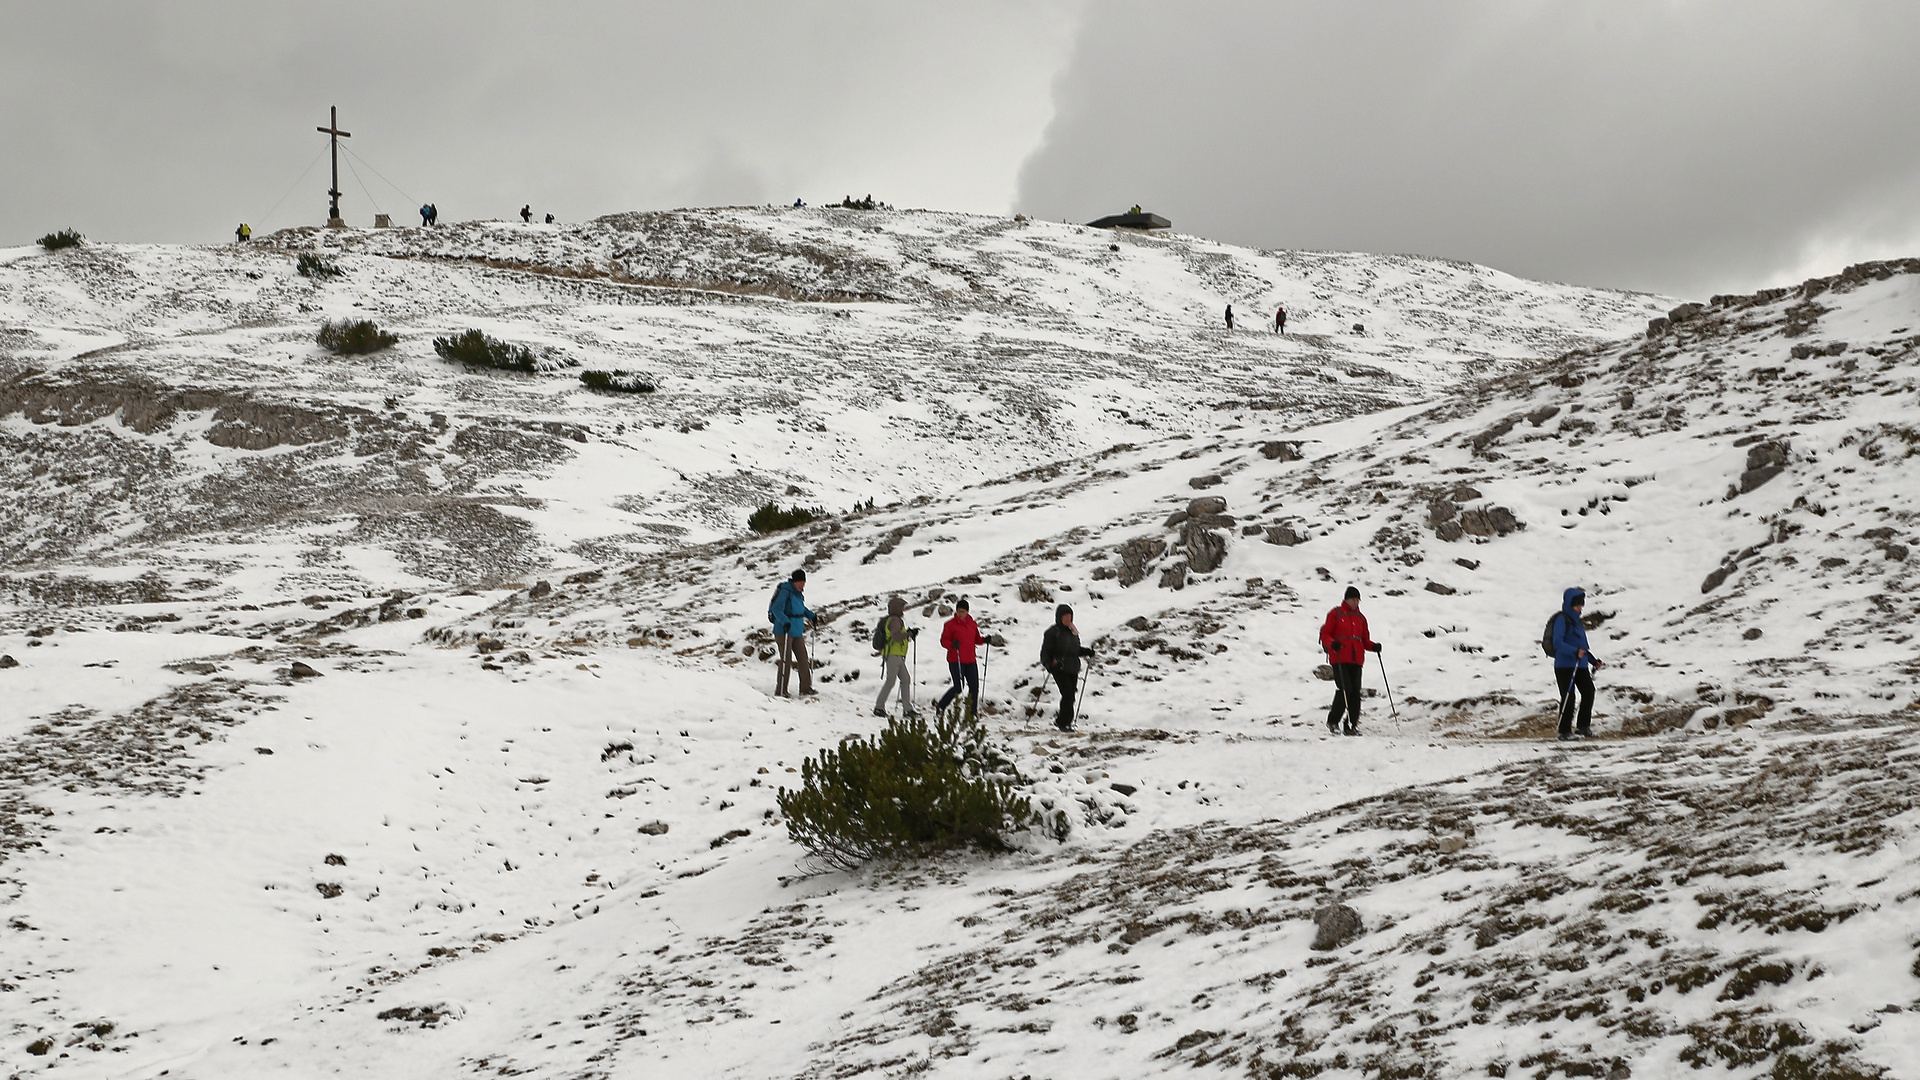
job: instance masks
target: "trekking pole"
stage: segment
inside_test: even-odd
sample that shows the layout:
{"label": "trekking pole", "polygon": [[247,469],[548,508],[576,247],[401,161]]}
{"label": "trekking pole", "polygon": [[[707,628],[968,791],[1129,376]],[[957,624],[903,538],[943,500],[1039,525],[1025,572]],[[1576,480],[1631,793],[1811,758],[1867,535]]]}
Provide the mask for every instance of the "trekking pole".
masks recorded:
{"label": "trekking pole", "polygon": [[1090,685],[1093,660],[1090,656],[1082,676],[1080,691],[1076,696],[1077,713],[1075,717],[1076,721],[1083,720],[1085,716],[1085,706],[1087,691]]}
{"label": "trekking pole", "polygon": [[1399,733],[1399,723],[1397,715],[1397,709],[1395,705],[1382,654],[1376,651],[1375,655],[1382,673],[1383,684],[1389,698],[1390,710],[1396,723],[1396,733]]}
{"label": "trekking pole", "polygon": [[987,641],[984,645],[984,652],[981,665],[980,680],[980,695],[983,706],[987,696],[987,675],[991,652],[991,643]]}

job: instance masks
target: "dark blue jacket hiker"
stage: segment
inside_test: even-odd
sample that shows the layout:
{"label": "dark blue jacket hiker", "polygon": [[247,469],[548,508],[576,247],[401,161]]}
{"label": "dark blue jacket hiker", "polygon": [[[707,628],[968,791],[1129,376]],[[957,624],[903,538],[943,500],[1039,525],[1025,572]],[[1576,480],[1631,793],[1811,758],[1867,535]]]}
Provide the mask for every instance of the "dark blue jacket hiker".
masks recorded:
{"label": "dark blue jacket hiker", "polygon": [[[1562,740],[1591,737],[1591,721],[1595,691],[1590,671],[1604,665],[1591,651],[1581,616],[1585,600],[1584,590],[1574,586],[1564,591],[1562,609],[1552,620],[1549,635],[1553,650],[1555,673],[1560,695],[1558,737]],[[1576,728],[1574,698],[1575,689],[1579,698]]]}

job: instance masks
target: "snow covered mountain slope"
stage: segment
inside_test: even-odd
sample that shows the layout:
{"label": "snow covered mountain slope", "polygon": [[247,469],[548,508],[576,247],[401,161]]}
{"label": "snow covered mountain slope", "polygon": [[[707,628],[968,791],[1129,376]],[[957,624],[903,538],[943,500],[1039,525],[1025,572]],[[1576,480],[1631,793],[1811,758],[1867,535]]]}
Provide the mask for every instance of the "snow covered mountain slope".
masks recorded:
{"label": "snow covered mountain slope", "polygon": [[[767,501],[834,508],[940,492],[1140,437],[1202,431],[1260,416],[1334,418],[1428,397],[1471,377],[1619,334],[1665,306],[1646,296],[1521,281],[1482,267],[1407,257],[1247,251],[1186,237],[1141,237],[1055,224],[939,213],[739,209],[617,216],[565,228],[481,222],[429,230],[297,231],[239,248],[88,246],[49,254],[19,249],[0,255],[0,434],[8,461],[0,533],[11,572],[40,572],[15,588],[64,603],[231,594],[248,603],[430,584],[504,582],[550,565],[610,563],[679,544],[735,535],[750,510]],[[471,370],[436,357],[432,339],[474,328],[543,352],[559,368],[539,374]],[[402,340],[371,356],[335,357],[312,341],[322,319],[371,318]],[[660,386],[652,395],[595,393],[577,379],[587,369],[643,372]],[[296,273],[295,253],[327,257],[345,276],[311,280]],[[1287,338],[1262,331],[1280,302],[1294,311]],[[1235,301],[1247,322],[1229,334],[1220,316]]]}
{"label": "snow covered mountain slope", "polygon": [[[1040,464],[966,486],[953,474],[898,503],[761,538],[693,531],[637,559],[563,560],[544,580],[462,591],[361,550],[355,572],[400,594],[333,593],[269,609],[308,540],[235,562],[228,599],[14,610],[0,738],[0,866],[7,912],[0,1063],[23,1075],[771,1076],[1564,1076],[1908,1076],[1920,1054],[1920,986],[1914,974],[1916,655],[1909,629],[1920,260],[1717,302],[1676,322],[1369,413],[1211,411],[1113,445],[1108,431]],[[819,875],[785,837],[773,796],[807,754],[876,725],[866,628],[894,592],[928,628],[960,594],[1011,646],[987,659],[988,722],[1041,796],[1075,815],[1075,834],[1009,855]],[[1573,749],[1548,742],[1553,688],[1536,636],[1569,584],[1585,585],[1601,672],[1600,739]],[[1360,586],[1385,665],[1369,670],[1363,739],[1327,738],[1315,631],[1344,584]],[[816,640],[820,698],[776,700],[762,608],[774,582],[801,564],[826,622]],[[1055,601],[1071,602],[1097,651],[1082,734],[1059,736],[1032,658]],[[1361,917],[1362,935],[1318,951],[1311,915],[1338,900]],[[521,518],[545,545],[562,500],[545,496]],[[907,287],[851,275],[792,280],[872,292]],[[922,696],[942,668],[932,647],[918,665]],[[436,273],[513,274],[419,259]]]}

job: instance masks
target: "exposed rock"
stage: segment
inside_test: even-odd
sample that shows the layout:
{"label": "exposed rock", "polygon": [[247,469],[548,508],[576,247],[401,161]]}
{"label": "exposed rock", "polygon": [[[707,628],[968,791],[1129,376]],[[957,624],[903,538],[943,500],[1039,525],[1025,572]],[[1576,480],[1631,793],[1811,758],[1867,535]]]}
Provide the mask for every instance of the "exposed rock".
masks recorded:
{"label": "exposed rock", "polygon": [[1032,576],[1028,576],[1019,583],[1018,590],[1019,599],[1023,602],[1032,603],[1051,603],[1054,599],[1053,594],[1039,578]]}
{"label": "exposed rock", "polygon": [[1464,511],[1461,515],[1459,524],[1464,533],[1478,537],[1505,536],[1523,527],[1511,512],[1503,507],[1495,506]]}
{"label": "exposed rock", "polygon": [[1789,457],[1789,444],[1777,441],[1768,441],[1749,447],[1745,472],[1740,476],[1739,489],[1742,494],[1748,493],[1765,484],[1786,469]]}
{"label": "exposed rock", "polygon": [[1184,589],[1187,580],[1188,570],[1188,565],[1184,560],[1163,569],[1159,581],[1159,587],[1177,590]]}
{"label": "exposed rock", "polygon": [[289,674],[294,678],[303,678],[320,677],[323,673],[301,661],[295,661],[290,665]]}
{"label": "exposed rock", "polygon": [[1470,571],[1476,571],[1481,563],[1477,560],[1473,560],[1462,557],[1454,560],[1456,564]]}
{"label": "exposed rock", "polygon": [[1490,444],[1499,439],[1511,431],[1518,421],[1518,417],[1507,417],[1479,434],[1472,437],[1471,444],[1476,452],[1484,451]]}
{"label": "exposed rock", "polygon": [[475,648],[479,653],[486,654],[497,652],[505,648],[505,643],[497,639],[487,638],[482,638],[476,642]]}
{"label": "exposed rock", "polygon": [[1133,538],[1122,545],[1119,550],[1121,564],[1118,580],[1123,587],[1137,583],[1145,578],[1150,564],[1166,552],[1166,542],[1158,537],[1145,536]]}
{"label": "exposed rock", "polygon": [[1315,667],[1314,672],[1316,679],[1323,681],[1334,681],[1334,673],[1330,664],[1320,664]]}
{"label": "exposed rock", "polygon": [[1358,912],[1343,904],[1331,904],[1316,911],[1313,917],[1317,930],[1312,946],[1316,951],[1330,951],[1336,949],[1365,932],[1364,922]]}
{"label": "exposed rock", "polygon": [[1259,535],[1264,532],[1265,527],[1258,524],[1249,524],[1241,527],[1241,536],[1248,537]]}
{"label": "exposed rock", "polygon": [[1218,485],[1223,482],[1222,477],[1217,474],[1209,474],[1188,479],[1188,483],[1191,488],[1204,489]]}
{"label": "exposed rock", "polygon": [[1706,576],[1701,586],[1701,591],[1704,595],[1723,583],[1736,567],[1730,564],[1716,568]]}
{"label": "exposed rock", "polygon": [[1903,562],[1908,558],[1909,550],[1905,544],[1890,543],[1883,549],[1886,560]]}
{"label": "exposed rock", "polygon": [[1137,792],[1138,788],[1132,785],[1116,782],[1110,785],[1110,788],[1123,796],[1132,796]]}
{"label": "exposed rock", "polygon": [[532,600],[542,599],[551,594],[552,587],[548,581],[540,580],[528,592],[528,598]]}
{"label": "exposed rock", "polygon": [[669,830],[669,825],[662,821],[655,821],[639,826],[638,832],[645,835],[658,836],[667,834]]}
{"label": "exposed rock", "polygon": [[323,860],[326,865],[339,866],[347,866],[347,859],[342,855],[335,853],[329,853]]}
{"label": "exposed rock", "polygon": [[563,578],[563,585],[590,584],[600,581],[604,575],[604,571],[597,569],[576,572]]}
{"label": "exposed rock", "polygon": [[1645,336],[1650,340],[1658,338],[1668,330],[1669,324],[1668,319],[1664,317],[1657,317],[1649,320]]}
{"label": "exposed rock", "polygon": [[1306,533],[1297,531],[1288,523],[1282,523],[1267,527],[1266,532],[1265,542],[1281,546],[1295,546],[1307,541],[1309,537]]}
{"label": "exposed rock", "polygon": [[1459,508],[1453,500],[1441,498],[1433,500],[1429,507],[1429,522],[1436,527],[1445,522],[1451,521],[1458,513]]}
{"label": "exposed rock", "polygon": [[1763,631],[1757,627],[1747,629],[1742,635],[1743,640],[1756,640],[1763,636]]}
{"label": "exposed rock", "polygon": [[1452,542],[1459,540],[1464,534],[1464,528],[1456,521],[1446,521],[1435,527],[1436,535],[1441,541]]}
{"label": "exposed rock", "polygon": [[1123,624],[1132,629],[1141,632],[1145,632],[1153,628],[1154,624],[1151,620],[1144,616],[1136,616]]}
{"label": "exposed rock", "polygon": [[1190,500],[1187,509],[1188,517],[1200,518],[1224,514],[1228,505],[1225,497],[1215,496],[1203,496]]}
{"label": "exposed rock", "polygon": [[18,661],[9,654],[0,654],[0,669],[12,668],[19,666]]}
{"label": "exposed rock", "polygon": [[1477,489],[1467,484],[1460,484],[1453,489],[1449,496],[1451,500],[1457,503],[1463,503],[1473,501],[1482,497],[1482,493]]}
{"label": "exposed rock", "polygon": [[1556,405],[1546,405],[1526,413],[1526,418],[1532,426],[1537,427],[1560,412],[1560,407]]}
{"label": "exposed rock", "polygon": [[1676,324],[1692,320],[1701,314],[1704,309],[1700,303],[1688,302],[1679,305],[1669,311],[1668,318],[1671,323]]}
{"label": "exposed rock", "polygon": [[1183,534],[1190,568],[1196,573],[1210,573],[1219,567],[1226,555],[1227,541],[1221,534],[1199,527],[1197,523],[1190,521]]}
{"label": "exposed rock", "polygon": [[1627,389],[1620,392],[1618,400],[1618,405],[1621,410],[1630,410],[1634,408],[1636,400],[1635,392],[1631,389]]}
{"label": "exposed rock", "polygon": [[336,898],[342,895],[344,891],[343,886],[337,883],[316,883],[316,889],[324,899]]}
{"label": "exposed rock", "polygon": [[1270,441],[1261,446],[1260,451],[1266,459],[1286,462],[1298,460],[1302,458],[1300,442],[1278,441]]}
{"label": "exposed rock", "polygon": [[875,548],[862,558],[863,565],[872,563],[876,558],[889,554],[894,551],[902,539],[912,534],[917,526],[913,524],[906,524],[891,530],[888,534]]}
{"label": "exposed rock", "polygon": [[1432,581],[1428,581],[1424,587],[1426,591],[1439,595],[1446,596],[1454,595],[1457,591],[1453,588],[1444,584]]}
{"label": "exposed rock", "polygon": [[1438,838],[1435,843],[1436,848],[1443,854],[1455,854],[1468,846],[1468,839],[1463,835],[1454,834]]}
{"label": "exposed rock", "polygon": [[1189,515],[1186,511],[1175,511],[1163,523],[1165,527],[1171,528],[1176,527],[1182,524],[1188,519]]}

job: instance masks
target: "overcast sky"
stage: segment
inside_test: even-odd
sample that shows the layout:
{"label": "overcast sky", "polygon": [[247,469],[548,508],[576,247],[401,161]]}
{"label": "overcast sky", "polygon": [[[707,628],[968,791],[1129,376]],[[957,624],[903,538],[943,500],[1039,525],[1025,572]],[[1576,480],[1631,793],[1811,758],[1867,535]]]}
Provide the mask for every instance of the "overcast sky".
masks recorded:
{"label": "overcast sky", "polygon": [[509,216],[524,202],[569,221],[621,210],[872,194],[893,204],[1083,220],[1141,201],[1188,232],[1251,245],[1411,252],[1474,260],[1527,276],[1697,295],[1783,283],[1869,257],[1920,254],[1920,3],[1904,0],[1817,3],[1752,0],[1134,3],[1101,0],[823,3],[786,0],[693,3],[346,0],[329,4],[7,0],[1,44],[0,245],[70,225],[100,240],[219,242],[243,219],[262,232],[324,217],[326,106],[342,109],[344,212],[360,225],[379,208],[409,222],[419,201],[437,201],[444,220]]}

